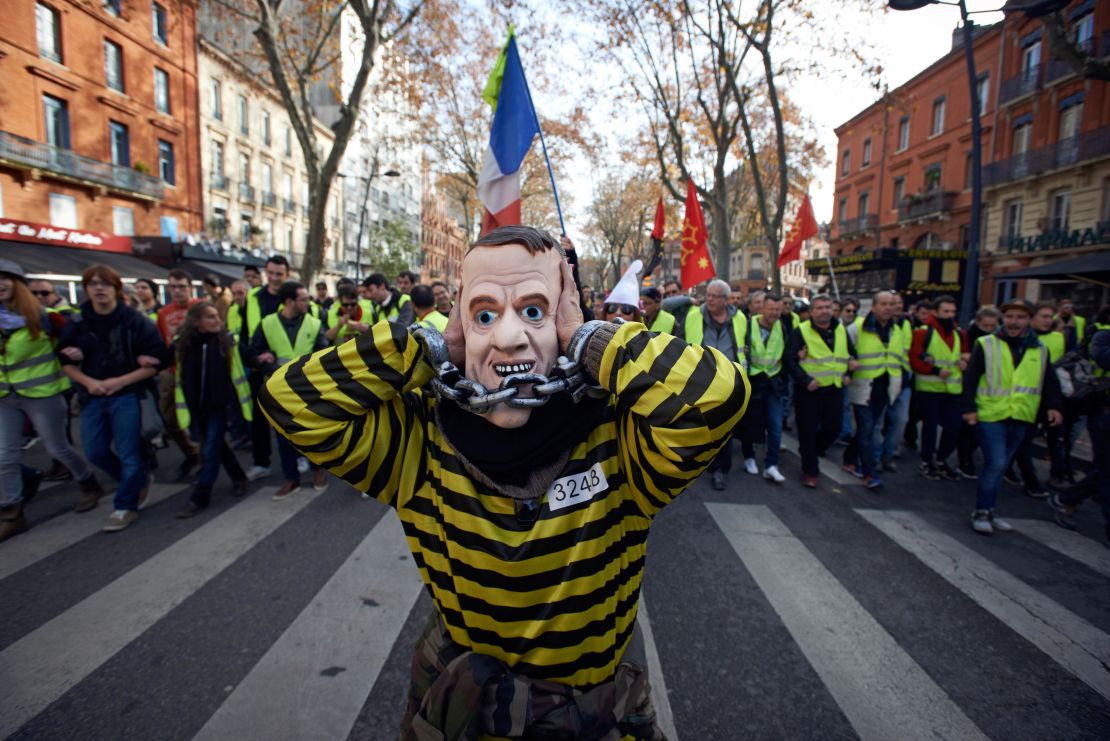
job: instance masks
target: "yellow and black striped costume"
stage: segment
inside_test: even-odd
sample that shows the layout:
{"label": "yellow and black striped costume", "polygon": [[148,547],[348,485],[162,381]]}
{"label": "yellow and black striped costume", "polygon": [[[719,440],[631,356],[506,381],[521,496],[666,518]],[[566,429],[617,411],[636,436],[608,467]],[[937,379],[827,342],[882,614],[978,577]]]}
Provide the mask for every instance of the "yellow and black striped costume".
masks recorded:
{"label": "yellow and black striped costume", "polygon": [[620,326],[602,350],[599,366],[587,369],[612,395],[599,425],[574,447],[559,477],[584,472],[599,462],[610,487],[585,502],[553,511],[544,502],[534,523],[518,522],[513,501],[470,477],[434,420],[435,397],[421,388],[434,374],[419,344],[397,323],[380,322],[358,339],[296,360],[278,369],[261,393],[261,408],[277,429],[311,460],[397,510],[422,577],[454,641],[467,649],[497,658],[521,674],[586,689],[611,679],[632,633],[644,565],[648,529],[655,514],[683,490],[705,469],[736,426],[747,404],[749,384],[741,368],[714,349],[688,345],[670,335],[652,333],[636,322]]}

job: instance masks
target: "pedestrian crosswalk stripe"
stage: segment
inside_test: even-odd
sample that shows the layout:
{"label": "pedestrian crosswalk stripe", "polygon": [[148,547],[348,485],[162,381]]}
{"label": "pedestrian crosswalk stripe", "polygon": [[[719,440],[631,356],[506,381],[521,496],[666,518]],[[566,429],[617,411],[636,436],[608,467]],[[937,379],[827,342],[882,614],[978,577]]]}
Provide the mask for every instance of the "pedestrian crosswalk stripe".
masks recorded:
{"label": "pedestrian crosswalk stripe", "polygon": [[869,510],[855,510],[858,514],[934,571],[1105,698],[1110,699],[1110,636],[946,534],[940,532],[912,513]]}
{"label": "pedestrian crosswalk stripe", "polygon": [[1020,533],[1029,537],[1067,557],[1079,562],[1105,576],[1110,576],[1110,549],[1091,539],[1076,532],[1065,530],[1047,520],[1010,520]]}
{"label": "pedestrian crosswalk stripe", "polygon": [[[53,518],[39,525],[35,525],[26,533],[0,547],[3,558],[0,562],[0,579],[5,578],[100,531],[104,524],[104,516],[111,511],[102,506],[95,510],[83,513],[66,513]],[[146,507],[150,507],[168,498],[183,489],[181,485],[153,484]],[[104,498],[110,502],[110,494]]]}
{"label": "pedestrian crosswalk stripe", "polygon": [[[818,458],[819,473],[824,476],[841,485],[854,486],[862,486],[862,480],[845,471],[833,461],[826,457]],[[784,432],[782,438],[782,449],[790,451],[800,458],[800,443],[795,435]]]}
{"label": "pedestrian crosswalk stripe", "polygon": [[861,739],[883,740],[906,737],[908,733],[921,738],[986,739],[983,733],[950,697],[792,533],[767,506],[706,503],[707,509]]}
{"label": "pedestrian crosswalk stripe", "polygon": [[343,739],[348,736],[420,593],[422,584],[408,549],[401,524],[395,514],[389,510],[207,722],[194,739],[212,740],[258,738],[274,741],[285,739]]}
{"label": "pedestrian crosswalk stripe", "polygon": [[651,697],[656,716],[656,723],[668,741],[678,741],[678,736],[675,728],[674,719],[667,688],[647,609],[646,601],[641,593],[637,621],[643,634],[646,652],[648,679],[651,690]]}
{"label": "pedestrian crosswalk stripe", "polygon": [[[7,737],[105,662],[314,499],[313,494],[299,494],[277,504],[269,499],[275,487],[267,487],[259,491],[14,643],[0,653],[0,686],[4,687],[4,709],[0,716],[0,737]],[[143,527],[141,518],[134,527]]]}

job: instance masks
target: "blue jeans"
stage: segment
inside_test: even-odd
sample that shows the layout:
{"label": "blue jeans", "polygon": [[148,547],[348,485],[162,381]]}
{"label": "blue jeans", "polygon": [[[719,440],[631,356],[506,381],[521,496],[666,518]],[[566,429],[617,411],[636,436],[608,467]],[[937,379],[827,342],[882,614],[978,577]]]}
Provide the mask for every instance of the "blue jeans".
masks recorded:
{"label": "blue jeans", "polygon": [[853,434],[853,418],[852,405],[849,399],[848,392],[848,388],[842,389],[843,403],[843,410],[841,426],[839,437],[846,440],[850,440]]}
{"label": "blue jeans", "polygon": [[912,389],[912,382],[905,374],[902,381],[907,385],[902,388],[894,403],[888,406],[886,414],[886,432],[882,440],[881,451],[882,458],[892,458],[897,451],[904,434],[909,418]]}
{"label": "blue jeans", "polygon": [[148,481],[148,473],[141,451],[141,422],[140,399],[134,394],[127,393],[120,396],[102,397],[90,396],[83,402],[80,418],[81,437],[86,454],[91,462],[119,482],[112,505],[118,510],[137,510],[139,494]]}
{"label": "blue jeans", "polygon": [[245,481],[245,473],[225,439],[227,420],[226,411],[221,409],[216,411],[194,423],[194,439],[200,441],[202,464],[196,480],[196,487],[193,497],[197,504],[207,505],[210,492],[218,477],[222,464],[233,481]]}
{"label": "blue jeans", "polygon": [[984,457],[984,468],[978,473],[976,509],[987,510],[993,509],[997,500],[999,488],[1003,475],[1032,426],[1027,423],[1014,420],[1005,420],[997,422],[979,422],[974,427],[978,441]]}
{"label": "blue jeans", "polygon": [[877,451],[876,431],[883,419],[884,412],[887,406],[887,394],[885,389],[878,389],[872,394],[868,404],[852,404],[856,425],[856,434],[845,452],[844,463],[857,465],[865,476],[877,476],[878,450]]}
{"label": "blue jeans", "polygon": [[[765,429],[767,446],[764,463],[765,468],[778,465],[782,434],[783,420],[783,397],[773,392],[768,385],[761,393],[752,395],[749,407],[748,414],[754,414],[751,405],[762,405],[762,417],[757,412],[754,416],[759,417],[757,424]],[[746,434],[742,440],[742,449],[745,459],[754,458],[755,454],[754,447],[755,443],[763,437],[763,429],[757,430],[752,429],[750,434]]]}

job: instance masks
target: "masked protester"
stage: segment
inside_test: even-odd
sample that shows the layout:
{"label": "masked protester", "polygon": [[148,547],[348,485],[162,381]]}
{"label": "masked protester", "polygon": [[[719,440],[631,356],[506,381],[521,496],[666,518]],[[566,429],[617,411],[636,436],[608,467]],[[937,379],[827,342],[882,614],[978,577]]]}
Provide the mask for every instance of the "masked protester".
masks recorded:
{"label": "masked protester", "polygon": [[[656,514],[694,480],[726,440],[745,409],[749,386],[740,367],[711,347],[688,346],[673,336],[651,333],[640,323],[583,322],[577,288],[559,245],[546,233],[526,227],[499,227],[480,238],[463,259],[461,293],[440,343],[430,331],[419,340],[403,324],[381,322],[356,340],[278,369],[262,391],[261,406],[274,425],[310,458],[396,510],[436,609],[417,647],[402,738],[536,737],[663,738],[655,724],[636,613],[649,525]],[[545,388],[543,406],[531,405],[561,355],[581,364],[582,376],[572,373],[574,394]],[[518,388],[514,399],[491,402],[473,383],[485,389]]]}
{"label": "masked protester", "polygon": [[[957,304],[954,298],[946,295],[938,297],[932,305],[932,311],[925,316],[923,325],[913,331],[910,360],[913,373],[914,392],[918,397],[922,414],[920,473],[929,480],[959,480],[960,476],[948,463],[948,459],[956,449],[962,422],[960,414],[959,400],[962,389],[962,375],[966,367],[967,340],[956,325]],[[940,445],[936,444],[939,429]]]}
{"label": "masked protester", "polygon": [[338,291],[338,299],[334,325],[330,326],[325,335],[329,343],[339,344],[357,336],[369,330],[372,320],[370,314],[360,302],[357,291],[353,285],[342,285]]}

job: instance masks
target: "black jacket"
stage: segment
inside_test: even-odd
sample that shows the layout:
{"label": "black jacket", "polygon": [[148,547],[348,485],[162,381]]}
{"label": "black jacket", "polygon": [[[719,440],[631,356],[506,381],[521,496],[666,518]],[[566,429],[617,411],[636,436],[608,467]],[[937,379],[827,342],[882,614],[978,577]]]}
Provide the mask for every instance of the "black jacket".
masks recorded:
{"label": "black jacket", "polygon": [[[121,302],[110,315],[98,315],[94,311],[87,300],[62,331],[57,347],[61,365],[78,365],[81,371],[92,378],[100,380],[118,377],[138,369],[137,356],[144,355],[156,357],[163,363],[157,370],[171,363],[169,352],[154,322],[141,313]],[[66,347],[78,347],[85,357],[79,362],[71,361],[59,352]],[[116,395],[128,393],[142,395],[146,381],[123,388]],[[77,392],[83,399],[87,392],[82,386],[77,385]]]}

